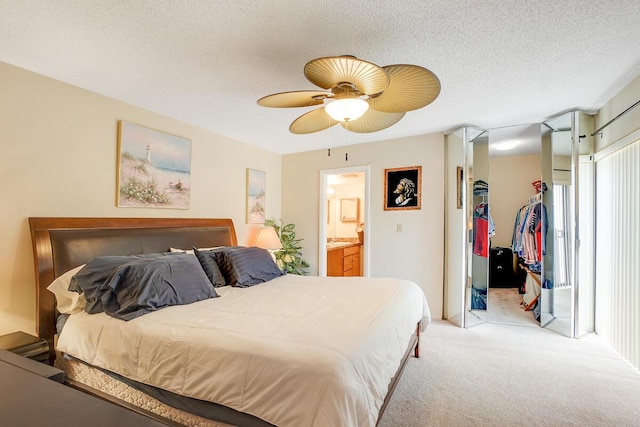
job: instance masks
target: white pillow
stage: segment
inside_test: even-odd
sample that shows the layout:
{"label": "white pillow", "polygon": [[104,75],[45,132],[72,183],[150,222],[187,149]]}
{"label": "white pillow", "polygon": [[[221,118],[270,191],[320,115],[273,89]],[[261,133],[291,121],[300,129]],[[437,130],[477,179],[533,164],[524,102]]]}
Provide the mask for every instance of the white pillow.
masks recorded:
{"label": "white pillow", "polygon": [[[194,255],[194,250],[192,249],[187,249],[189,250],[175,248],[171,247],[170,250],[170,252],[175,253],[185,253]],[[208,250],[217,249],[221,247],[222,246],[217,246],[219,247],[201,248],[199,248],[197,249],[203,251]]]}
{"label": "white pillow", "polygon": [[170,250],[171,253],[181,253],[194,254],[194,253],[193,249],[188,250],[176,248],[171,247]]}
{"label": "white pillow", "polygon": [[82,294],[68,290],[72,277],[80,271],[84,266],[84,264],[66,272],[54,280],[47,288],[50,291],[55,295],[56,299],[57,308],[60,313],[67,314],[71,314],[79,312],[84,309],[86,302],[85,296]]}

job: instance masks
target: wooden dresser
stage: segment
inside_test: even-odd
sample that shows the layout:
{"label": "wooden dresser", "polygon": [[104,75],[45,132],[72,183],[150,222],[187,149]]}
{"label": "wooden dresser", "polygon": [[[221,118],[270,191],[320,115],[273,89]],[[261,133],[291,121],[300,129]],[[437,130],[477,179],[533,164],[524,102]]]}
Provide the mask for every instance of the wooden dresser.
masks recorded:
{"label": "wooden dresser", "polygon": [[335,248],[331,248],[327,250],[327,276],[361,276],[360,262],[361,254],[361,247],[358,242],[354,244]]}

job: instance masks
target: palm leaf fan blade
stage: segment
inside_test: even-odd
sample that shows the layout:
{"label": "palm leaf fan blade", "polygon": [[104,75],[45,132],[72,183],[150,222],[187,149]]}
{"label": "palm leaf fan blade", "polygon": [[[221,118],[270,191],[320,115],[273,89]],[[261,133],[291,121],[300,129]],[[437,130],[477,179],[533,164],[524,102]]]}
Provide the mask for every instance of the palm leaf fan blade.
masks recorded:
{"label": "palm leaf fan blade", "polygon": [[325,91],[316,91],[302,90],[300,91],[294,91],[278,93],[270,95],[261,98],[256,102],[260,105],[265,107],[282,108],[308,107],[323,104],[323,99],[331,94]]}
{"label": "palm leaf fan blade", "polygon": [[339,56],[337,57],[327,57],[315,59],[307,63],[304,69],[304,73],[308,80],[314,84],[322,88],[327,89],[335,88],[340,84],[346,82],[352,83],[361,94],[371,95],[383,92],[389,83],[389,78],[384,70],[380,67],[370,62],[358,59],[352,56]]}
{"label": "palm leaf fan blade", "polygon": [[340,123],[332,118],[325,112],[324,107],[313,110],[302,115],[292,122],[289,128],[290,131],[295,134],[307,134],[317,132],[326,129]]}
{"label": "palm leaf fan blade", "polygon": [[381,95],[373,97],[369,100],[370,108],[384,112],[392,113],[412,111],[423,107],[434,101],[440,93],[441,87],[440,82],[436,75],[426,68],[414,65],[392,65],[383,67],[389,76],[390,82],[388,86]]}

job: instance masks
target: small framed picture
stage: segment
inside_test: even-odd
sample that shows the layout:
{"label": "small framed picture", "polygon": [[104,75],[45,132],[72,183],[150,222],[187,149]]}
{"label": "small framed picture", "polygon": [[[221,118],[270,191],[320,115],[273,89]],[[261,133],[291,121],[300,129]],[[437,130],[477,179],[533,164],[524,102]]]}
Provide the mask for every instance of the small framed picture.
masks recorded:
{"label": "small framed picture", "polygon": [[266,172],[247,168],[246,173],[246,182],[247,186],[246,191],[246,220],[247,224],[263,224],[265,220],[266,190]]}
{"label": "small framed picture", "polygon": [[457,209],[462,209],[463,207],[463,187],[464,183],[463,172],[463,168],[459,166],[457,168],[457,188],[456,186],[457,192]]}
{"label": "small framed picture", "polygon": [[401,168],[385,169],[384,174],[384,210],[417,210],[421,209],[421,195],[422,169],[421,165]]}

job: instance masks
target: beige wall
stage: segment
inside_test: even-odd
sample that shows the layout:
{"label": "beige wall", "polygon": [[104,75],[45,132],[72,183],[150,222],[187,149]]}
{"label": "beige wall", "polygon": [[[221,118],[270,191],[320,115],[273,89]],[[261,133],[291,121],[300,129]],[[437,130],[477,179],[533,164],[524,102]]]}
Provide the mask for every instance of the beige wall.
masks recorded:
{"label": "beige wall", "polygon": [[491,215],[495,224],[495,235],[491,240],[492,247],[511,247],[515,217],[520,208],[528,203],[528,199],[535,194],[535,189],[531,183],[541,178],[541,163],[539,154],[531,155],[496,157],[491,157],[489,163],[489,191]]}
{"label": "beige wall", "polygon": [[[370,243],[370,277],[396,277],[413,280],[419,284],[425,292],[434,318],[441,318],[443,293],[444,215],[444,136],[440,134],[431,134],[373,143],[354,145],[332,149],[330,158],[325,149],[283,156],[282,183],[282,213],[284,221],[295,223],[298,237],[303,238],[303,256],[311,265],[310,274],[318,274],[319,203],[320,171],[325,170],[365,165],[370,165],[370,224],[364,224],[368,228]],[[409,211],[383,211],[384,169],[422,165],[422,209]],[[397,224],[402,224],[404,231],[400,233],[396,232]],[[345,161],[345,152],[348,152],[349,161]]]}
{"label": "beige wall", "polygon": [[[234,220],[240,245],[250,243],[255,228],[245,224],[245,195],[246,167],[267,171],[267,217],[280,217],[281,195],[281,155],[269,152],[167,117],[80,89],[0,62],[0,145],[0,192],[2,196],[0,228],[3,243],[0,247],[0,334],[18,330],[35,333],[35,291],[32,252],[27,218],[31,216],[180,217],[229,217]],[[116,188],[117,120],[125,120],[184,137],[192,140],[191,203],[188,210],[131,208],[117,208],[115,204]]]}
{"label": "beige wall", "polygon": [[[446,253],[445,262],[444,281],[445,285],[443,317],[458,326],[463,326],[463,322],[465,279],[465,249],[467,242],[467,238],[465,219],[465,205],[458,209],[458,182],[457,167],[465,168],[465,150],[462,130],[453,133],[446,136],[446,222],[445,227],[446,231],[445,248]],[[462,177],[463,181],[459,190],[464,193],[467,187],[466,183],[468,178]],[[467,195],[462,200],[466,200]]]}
{"label": "beige wall", "polygon": [[[640,75],[610,100],[598,111],[596,120],[595,129],[599,128],[637,102],[640,98]],[[595,134],[595,151],[597,152],[618,141],[640,128],[640,105],[621,117],[603,130],[601,136]]]}

